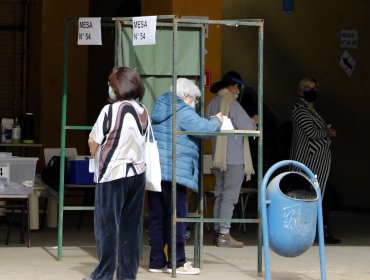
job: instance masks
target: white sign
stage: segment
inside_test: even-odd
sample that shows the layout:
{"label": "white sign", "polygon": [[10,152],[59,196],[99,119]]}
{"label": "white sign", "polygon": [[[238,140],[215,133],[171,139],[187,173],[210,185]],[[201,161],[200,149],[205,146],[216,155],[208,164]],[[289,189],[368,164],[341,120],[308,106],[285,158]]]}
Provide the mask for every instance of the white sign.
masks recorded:
{"label": "white sign", "polygon": [[78,45],[102,45],[101,34],[101,18],[79,18],[78,27]]}
{"label": "white sign", "polygon": [[133,17],[133,45],[152,45],[156,43],[156,37],[155,39],[156,32],[156,28],[157,16],[148,16],[144,17]]}
{"label": "white sign", "polygon": [[341,60],[340,58],[339,64],[340,66],[349,77],[351,77],[352,73],[354,70],[356,66],[356,62],[352,56],[351,56],[347,50],[345,50],[342,55]]}
{"label": "white sign", "polygon": [[340,46],[341,48],[352,49],[357,49],[358,47],[358,31],[354,30],[341,30],[340,41]]}
{"label": "white sign", "polygon": [[7,166],[0,166],[0,178],[9,178],[9,167]]}

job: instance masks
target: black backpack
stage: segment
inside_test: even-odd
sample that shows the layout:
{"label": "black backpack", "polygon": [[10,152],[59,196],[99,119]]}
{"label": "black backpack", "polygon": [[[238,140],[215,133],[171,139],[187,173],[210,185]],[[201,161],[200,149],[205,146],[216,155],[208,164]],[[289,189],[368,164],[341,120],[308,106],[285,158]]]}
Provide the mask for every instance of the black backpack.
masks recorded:
{"label": "black backpack", "polygon": [[[59,191],[60,170],[60,163],[61,157],[59,156],[53,156],[48,163],[45,169],[42,171],[41,176],[42,179],[48,186],[57,191]],[[65,170],[65,175],[64,179],[66,183],[67,159],[65,159],[65,167],[64,172]]]}

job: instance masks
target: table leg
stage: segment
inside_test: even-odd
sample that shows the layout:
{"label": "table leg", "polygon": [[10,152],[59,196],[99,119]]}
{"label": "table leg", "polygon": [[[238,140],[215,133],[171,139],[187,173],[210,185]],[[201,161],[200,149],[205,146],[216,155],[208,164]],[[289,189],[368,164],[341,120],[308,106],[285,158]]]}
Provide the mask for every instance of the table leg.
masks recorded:
{"label": "table leg", "polygon": [[20,243],[24,244],[24,239],[25,223],[25,201],[22,200],[23,207],[21,209],[21,224],[20,239]]}
{"label": "table leg", "polygon": [[58,224],[58,201],[57,199],[53,197],[49,197],[48,199],[47,212],[46,223],[46,227],[51,228],[57,228]]}
{"label": "table leg", "polygon": [[33,192],[33,193],[29,195],[29,206],[30,210],[29,214],[30,220],[30,229],[33,230],[38,230],[39,228],[39,197],[36,191]]}
{"label": "table leg", "polygon": [[7,233],[5,244],[6,245],[10,244],[9,243],[10,234],[13,221],[14,215],[14,208],[12,208],[11,213],[11,217],[9,221]]}
{"label": "table leg", "polygon": [[28,244],[28,248],[32,247],[31,246],[30,231],[30,210],[29,199],[26,199],[26,203],[27,219],[27,228]]}

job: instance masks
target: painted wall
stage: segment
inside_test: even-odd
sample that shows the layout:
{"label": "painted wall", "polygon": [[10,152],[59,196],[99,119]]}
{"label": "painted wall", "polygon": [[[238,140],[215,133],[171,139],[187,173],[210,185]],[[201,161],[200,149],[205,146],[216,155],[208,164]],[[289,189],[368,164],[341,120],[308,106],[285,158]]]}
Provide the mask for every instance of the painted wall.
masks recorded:
{"label": "painted wall", "polygon": [[[370,3],[366,0],[350,2],[341,0],[337,1],[293,1],[295,6],[293,13],[282,13],[282,1],[237,0],[229,1],[223,0],[224,19],[239,18],[260,18],[265,20],[264,53],[264,100],[283,122],[289,120],[292,107],[296,99],[296,89],[301,76],[313,76],[320,82],[320,92],[317,104],[317,109],[327,122],[337,128],[337,137],[332,144],[332,165],[330,179],[345,205],[368,208],[370,197],[369,179],[370,153],[368,146],[370,131],[368,123],[370,118],[366,108],[370,101],[370,85],[368,81],[370,66],[370,32],[369,27]],[[236,69],[250,85],[257,87],[257,65],[256,42],[257,34],[252,30],[238,30],[234,28],[223,32],[222,53],[222,70]],[[344,51],[340,46],[340,31],[346,29],[357,30],[359,39],[358,49],[348,50],[357,63],[351,78],[337,65]]]}
{"label": "painted wall", "polygon": [[[64,37],[64,20],[69,17],[88,16],[88,1],[35,1],[30,4],[30,42],[28,79],[30,100],[28,106],[28,110],[35,113],[36,139],[46,147],[59,147],[61,131],[61,104],[63,81]],[[77,25],[71,25],[70,30],[69,43],[68,108],[67,125],[86,125],[86,106],[80,106],[86,103],[87,95],[87,48],[77,46]],[[78,147],[79,154],[85,154],[87,146],[86,136],[84,132],[67,132],[67,146]],[[39,160],[43,159],[42,153]]]}

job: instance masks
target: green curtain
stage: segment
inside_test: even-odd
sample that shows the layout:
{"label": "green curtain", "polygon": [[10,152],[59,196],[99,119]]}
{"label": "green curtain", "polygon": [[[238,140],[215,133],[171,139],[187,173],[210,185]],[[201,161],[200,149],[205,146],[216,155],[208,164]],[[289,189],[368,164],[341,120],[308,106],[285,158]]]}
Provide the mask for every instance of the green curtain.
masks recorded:
{"label": "green curtain", "polygon": [[[122,26],[121,33],[121,41],[118,50],[118,58],[123,61],[118,61],[118,65],[127,66],[136,69],[143,78],[146,90],[143,102],[150,112],[156,99],[164,93],[170,90],[172,84],[173,68],[173,31],[172,27],[157,27],[156,34],[156,45],[132,46],[132,26]],[[201,38],[200,29],[196,28],[182,28],[178,27],[177,55],[177,66],[176,72],[178,76],[186,76],[191,79],[200,76],[201,69],[200,65],[201,59],[200,42]]]}

